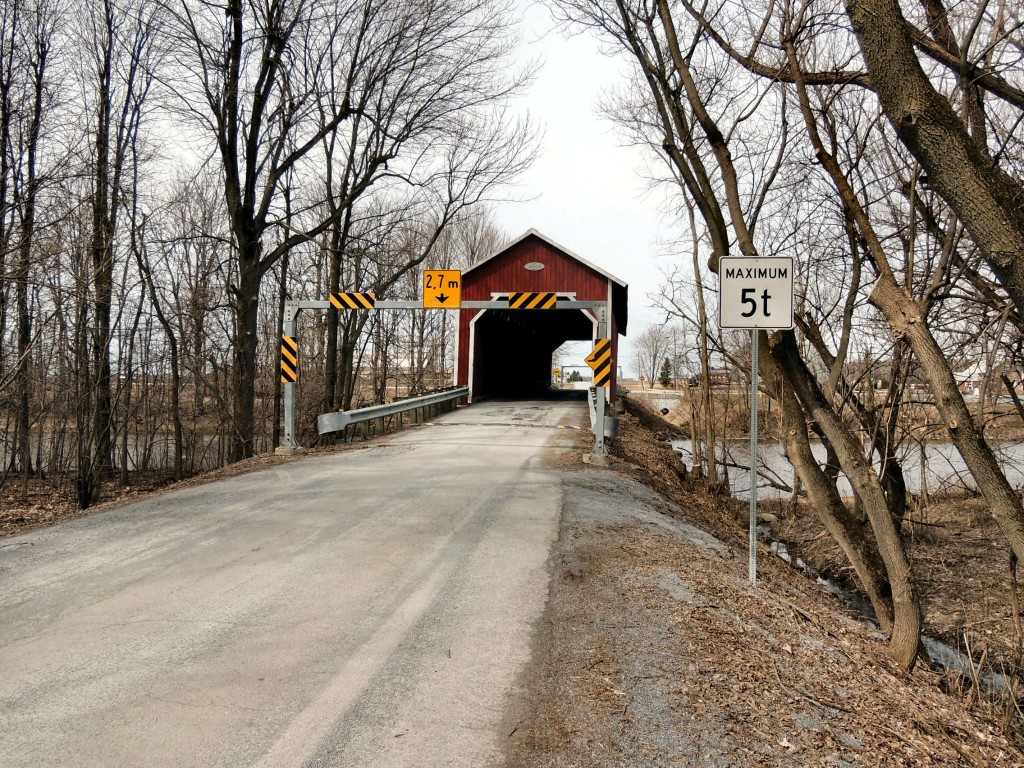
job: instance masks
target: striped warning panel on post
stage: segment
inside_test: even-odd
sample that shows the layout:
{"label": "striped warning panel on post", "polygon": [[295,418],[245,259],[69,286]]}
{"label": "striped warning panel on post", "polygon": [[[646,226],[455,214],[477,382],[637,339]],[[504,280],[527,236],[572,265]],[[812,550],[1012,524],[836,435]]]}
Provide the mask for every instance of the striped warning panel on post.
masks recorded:
{"label": "striped warning panel on post", "polygon": [[330,294],[330,301],[333,307],[340,310],[347,309],[374,309],[375,305],[375,292],[341,292]]}
{"label": "striped warning panel on post", "polygon": [[297,341],[296,337],[288,336],[282,336],[281,351],[281,383],[295,383],[297,380]]}
{"label": "striped warning panel on post", "polygon": [[593,386],[609,386],[613,364],[611,342],[610,338],[603,338],[596,341],[595,346],[591,354],[587,356],[586,361],[593,370]]}
{"label": "striped warning panel on post", "polygon": [[511,292],[509,295],[509,304],[511,309],[551,309],[555,308],[558,298],[557,293],[551,292]]}

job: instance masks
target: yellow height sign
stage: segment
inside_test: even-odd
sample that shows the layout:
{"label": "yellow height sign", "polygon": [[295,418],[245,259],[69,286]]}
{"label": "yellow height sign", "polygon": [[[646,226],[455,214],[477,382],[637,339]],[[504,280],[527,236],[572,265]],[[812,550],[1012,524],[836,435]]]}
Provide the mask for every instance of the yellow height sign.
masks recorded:
{"label": "yellow height sign", "polygon": [[297,379],[297,342],[296,337],[288,336],[281,336],[281,383],[295,383]]}
{"label": "yellow height sign", "polygon": [[596,340],[594,350],[585,359],[587,363],[593,370],[593,380],[594,386],[609,386],[613,364],[611,345],[611,340],[607,338]]}
{"label": "yellow height sign", "polygon": [[461,270],[425,270],[423,274],[423,307],[428,308],[459,308],[461,304]]}

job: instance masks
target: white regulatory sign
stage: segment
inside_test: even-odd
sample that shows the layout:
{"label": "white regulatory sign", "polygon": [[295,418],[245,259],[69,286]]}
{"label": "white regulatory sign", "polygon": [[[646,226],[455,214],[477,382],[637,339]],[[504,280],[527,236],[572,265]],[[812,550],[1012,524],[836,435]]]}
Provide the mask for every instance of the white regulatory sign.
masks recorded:
{"label": "white regulatory sign", "polygon": [[792,258],[780,257],[756,258],[724,257],[719,260],[719,326],[724,329],[753,329],[780,330],[793,328],[794,264]]}

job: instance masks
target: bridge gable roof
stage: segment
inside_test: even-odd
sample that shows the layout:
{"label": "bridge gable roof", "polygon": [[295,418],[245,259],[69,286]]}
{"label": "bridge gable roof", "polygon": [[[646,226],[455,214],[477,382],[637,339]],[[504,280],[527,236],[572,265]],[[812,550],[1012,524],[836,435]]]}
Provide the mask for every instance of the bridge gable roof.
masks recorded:
{"label": "bridge gable roof", "polygon": [[[463,299],[487,299],[493,293],[520,291],[574,292],[579,300],[607,300],[610,292],[618,333],[625,333],[627,314],[627,283],[560,245],[535,229],[530,229],[489,256],[463,271]],[[544,268],[536,271],[526,269],[526,265],[532,262],[544,263]]]}
{"label": "bridge gable roof", "polygon": [[465,274],[474,271],[495,259],[499,259],[514,250],[516,246],[531,237],[538,239],[549,246],[574,260],[590,270],[599,274],[624,288],[627,287],[627,283],[619,278],[604,270],[556,242],[532,227],[523,234],[506,244],[490,255],[479,261],[463,272]]}

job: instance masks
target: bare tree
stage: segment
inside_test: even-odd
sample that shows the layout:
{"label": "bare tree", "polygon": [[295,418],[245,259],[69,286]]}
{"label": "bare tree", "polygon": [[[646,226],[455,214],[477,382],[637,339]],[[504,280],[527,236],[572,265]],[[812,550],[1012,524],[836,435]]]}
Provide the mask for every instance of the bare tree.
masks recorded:
{"label": "bare tree", "polygon": [[[693,471],[704,474],[710,486],[717,486],[719,481],[716,459],[716,419],[712,385],[711,358],[713,326],[711,315],[708,311],[703,280],[700,233],[695,214],[695,206],[689,196],[683,195],[683,204],[686,210],[690,236],[690,266],[692,277],[688,280],[677,270],[666,274],[660,295],[655,298],[658,307],[678,318],[695,332],[697,340],[698,366],[697,387],[688,386],[687,399],[690,407]],[[677,176],[676,183],[685,190],[685,184]]]}
{"label": "bare tree", "polygon": [[665,324],[654,324],[648,326],[645,330],[636,336],[633,343],[634,363],[637,368],[638,375],[646,377],[653,384],[656,379],[659,369],[668,349],[670,342],[670,332]]}
{"label": "bare tree", "polygon": [[[10,212],[5,206],[1,213],[4,254],[9,248],[17,254],[12,275],[15,291],[17,325],[14,382],[17,414],[14,431],[16,448],[10,459],[22,472],[24,495],[33,465],[30,438],[33,377],[32,371],[33,315],[30,298],[39,214],[39,201],[44,182],[44,121],[51,113],[53,102],[55,45],[61,17],[58,3],[47,0],[39,0],[16,7],[4,7],[1,52],[4,63],[0,90],[0,126],[3,142],[3,188],[0,193],[10,200]],[[6,313],[6,300],[0,310]],[[7,288],[4,274],[4,296]]]}
{"label": "bare tree", "polygon": [[[503,5],[491,1],[435,0],[425,3],[377,3],[366,0],[313,0],[306,2],[231,0],[211,4],[185,0],[166,4],[172,9],[177,33],[170,38],[178,74],[167,80],[193,124],[215,145],[223,177],[225,198],[237,257],[237,282],[231,286],[237,332],[232,372],[234,459],[252,454],[260,283],[265,273],[290,250],[330,232],[332,254],[345,247],[346,218],[354,202],[384,176],[416,176],[428,145],[453,129],[453,116],[486,109],[518,82],[504,76],[500,66],[509,45]],[[282,228],[282,186],[288,172],[301,169],[300,184],[315,165],[314,157],[327,160],[329,193],[324,204],[323,186],[312,182],[295,193],[305,203],[295,214],[295,229],[280,233],[272,246],[267,236]],[[334,141],[343,126],[348,126],[348,140]]]}
{"label": "bare tree", "polygon": [[[774,160],[764,164],[753,161],[768,171],[752,173],[759,183],[747,185],[740,172],[741,163],[753,169],[750,156],[734,157],[735,133],[754,109],[768,97],[764,86],[753,88],[746,105],[737,106],[734,92],[723,100],[714,80],[700,78],[693,64],[704,31],[697,26],[689,43],[682,42],[668,0],[640,0],[608,6],[598,0],[566,0],[558,5],[576,22],[599,29],[632,55],[649,91],[657,120],[651,122],[664,138],[660,143],[702,216],[712,248],[711,265],[715,270],[719,258],[727,254],[733,238],[742,254],[755,258],[760,253],[754,236],[770,190],[782,164],[786,143],[784,135]],[[790,407],[799,405],[802,415],[792,412],[790,423],[797,424],[806,418],[816,423],[831,443],[869,519],[885,571],[884,582],[855,555],[860,543],[839,537],[844,534],[862,536],[855,526],[830,526],[863,580],[878,585],[870,588],[882,626],[891,633],[890,653],[904,666],[910,667],[917,657],[921,616],[910,566],[878,480],[858,441],[822,392],[815,377],[802,358],[794,333],[787,330],[758,340],[770,353],[762,358],[767,382],[783,382],[795,396]],[[800,474],[817,475],[822,469],[815,463],[796,466]],[[707,155],[718,173],[714,182],[704,159]],[[777,113],[785,108],[785,102],[774,101],[770,107]],[[804,483],[812,493],[822,486],[818,483]],[[722,129],[720,120],[732,120],[729,129]],[[823,499],[818,510],[833,510]],[[834,510],[849,515],[844,506]]]}
{"label": "bare tree", "polygon": [[[992,160],[985,143],[982,90],[1020,111],[1024,111],[1024,91],[1002,77],[991,64],[994,56],[1015,44],[996,23],[987,63],[977,63],[970,58],[973,39],[984,18],[985,4],[979,4],[975,23],[969,27],[962,45],[957,43],[941,0],[924,1],[929,32],[914,29],[906,20],[896,0],[851,0],[846,6],[875,91],[887,117],[900,138],[928,174],[929,183],[956,212],[983,253],[987,263],[1018,307],[1024,304],[1024,210],[1020,182]],[[957,115],[948,99],[938,92],[925,73],[915,52],[915,37],[924,54],[955,72],[969,106],[964,119]]]}
{"label": "bare tree", "polygon": [[102,477],[113,469],[113,407],[111,349],[116,239],[126,193],[131,178],[130,163],[139,157],[131,149],[137,144],[154,75],[154,36],[160,19],[158,6],[142,2],[123,5],[105,0],[97,6],[90,5],[82,21],[87,67],[84,88],[91,132],[88,138],[92,146],[87,168],[92,185],[90,204],[92,216],[90,254],[93,305],[91,313],[91,384],[86,388],[93,405],[91,428],[80,438],[79,473],[79,503],[83,508],[97,500]]}
{"label": "bare tree", "polygon": [[[528,124],[513,124],[498,113],[477,121],[451,123],[448,138],[436,140],[430,150],[432,158],[419,158],[413,165],[422,168],[419,177],[390,178],[347,216],[346,253],[336,252],[332,236],[330,280],[340,280],[343,270],[349,290],[372,288],[380,296],[388,295],[432,255],[451,227],[471,215],[475,207],[488,202],[497,187],[517,176],[533,158],[533,145]],[[325,405],[339,401],[343,408],[351,405],[352,366],[359,335],[367,319],[359,313],[343,318],[344,342],[337,345],[332,327],[339,321],[335,315],[329,316]]]}
{"label": "bare tree", "polygon": [[1010,485],[970,413],[953,377],[949,364],[928,325],[927,317],[931,296],[918,304],[898,283],[882,243],[844,172],[822,141],[801,76],[795,46],[790,38],[786,44],[792,70],[796,77],[802,111],[811,143],[819,160],[834,182],[843,202],[850,211],[879,275],[872,293],[872,302],[882,311],[893,328],[912,348],[930,385],[936,404],[953,441],[989,502],[993,515],[1019,558],[1024,556],[1024,511],[1020,498]]}

